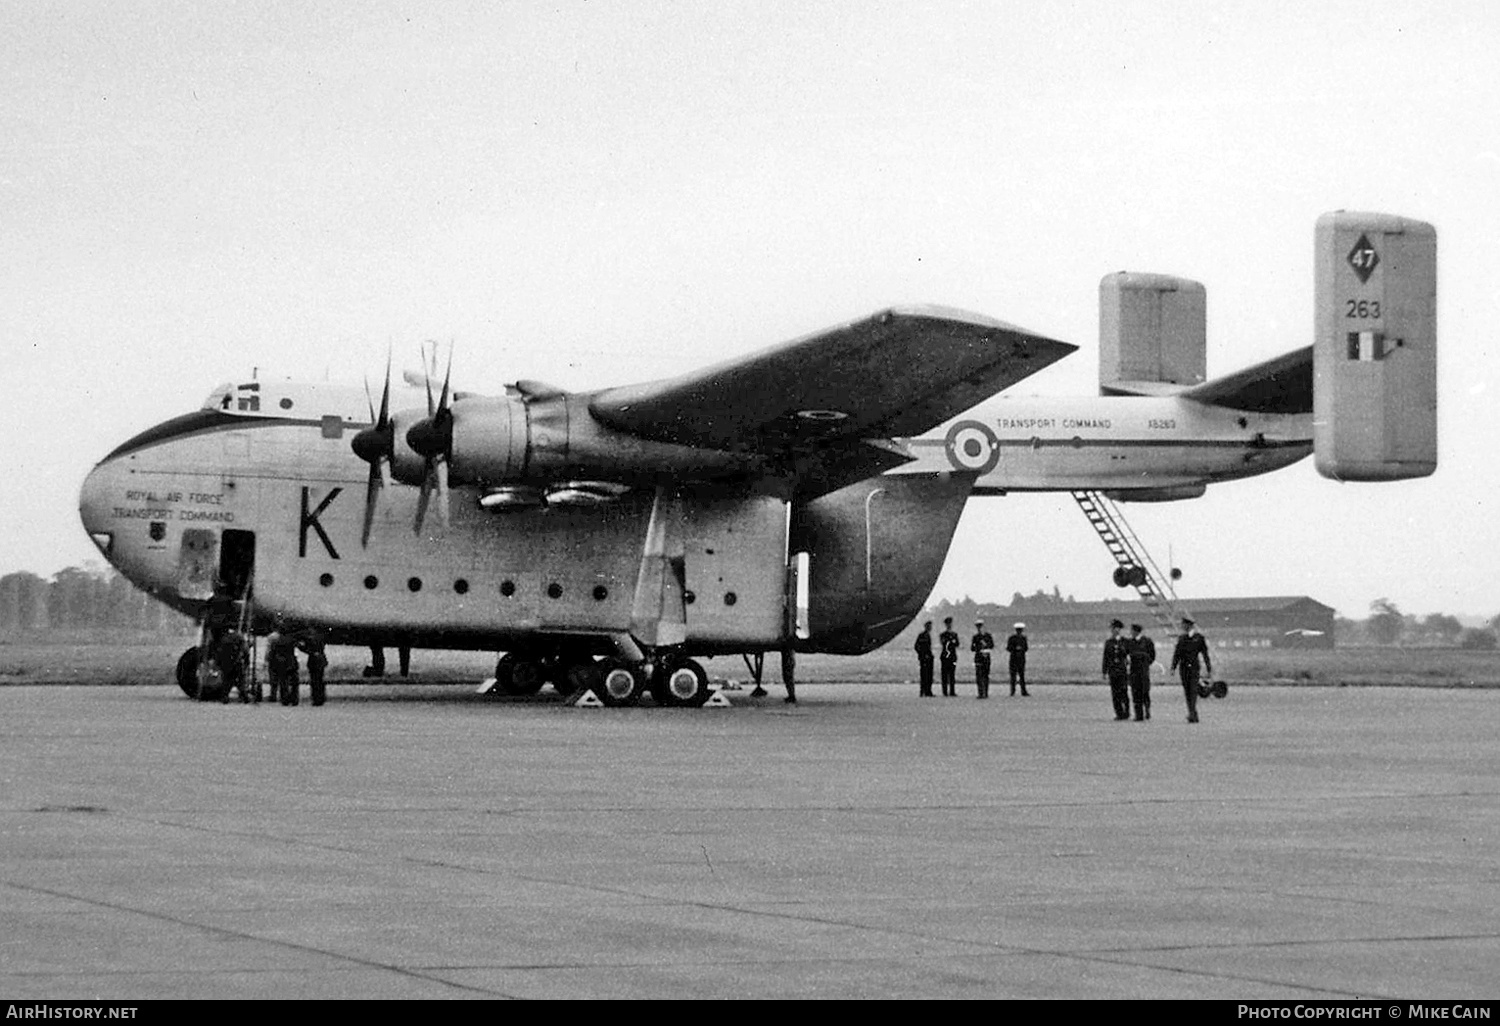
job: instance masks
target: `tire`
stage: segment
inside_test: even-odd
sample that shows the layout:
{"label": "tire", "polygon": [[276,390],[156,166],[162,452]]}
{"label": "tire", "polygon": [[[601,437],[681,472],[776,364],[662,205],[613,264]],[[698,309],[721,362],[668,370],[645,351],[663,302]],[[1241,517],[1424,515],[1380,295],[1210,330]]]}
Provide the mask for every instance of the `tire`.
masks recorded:
{"label": "tire", "polygon": [[179,659],[176,668],[176,682],[187,697],[197,699],[198,695],[197,673],[201,657],[200,651],[196,646],[186,650]]}
{"label": "tire", "polygon": [[701,664],[690,658],[668,663],[661,671],[660,681],[655,692],[659,700],[665,705],[681,707],[700,707],[707,701],[711,694],[707,675]]}
{"label": "tire", "polygon": [[507,653],[497,662],[495,673],[498,687],[504,694],[512,696],[523,696],[536,694],[546,682],[547,677],[544,666],[538,661],[522,657],[514,653]]}
{"label": "tire", "polygon": [[1218,681],[1213,683],[1211,690],[1212,696],[1217,699],[1222,699],[1227,697],[1229,687],[1227,683],[1223,681]]}
{"label": "tire", "polygon": [[598,682],[591,686],[603,705],[614,707],[632,706],[637,703],[644,689],[644,679],[639,669],[619,660],[607,659],[599,667]]}
{"label": "tire", "polygon": [[199,678],[201,663],[201,650],[196,646],[186,650],[179,659],[176,670],[177,683],[187,697],[203,701],[218,701],[227,696],[227,688],[222,686],[205,685],[200,689]]}

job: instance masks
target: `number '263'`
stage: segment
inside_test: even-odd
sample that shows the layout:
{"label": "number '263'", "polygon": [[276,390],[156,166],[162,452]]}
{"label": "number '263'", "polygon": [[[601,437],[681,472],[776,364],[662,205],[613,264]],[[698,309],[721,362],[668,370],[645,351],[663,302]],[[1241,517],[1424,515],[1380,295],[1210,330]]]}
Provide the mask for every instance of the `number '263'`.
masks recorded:
{"label": "number '263'", "polygon": [[1371,301],[1348,299],[1346,303],[1346,318],[1371,319],[1377,319],[1381,317],[1381,303],[1377,301]]}

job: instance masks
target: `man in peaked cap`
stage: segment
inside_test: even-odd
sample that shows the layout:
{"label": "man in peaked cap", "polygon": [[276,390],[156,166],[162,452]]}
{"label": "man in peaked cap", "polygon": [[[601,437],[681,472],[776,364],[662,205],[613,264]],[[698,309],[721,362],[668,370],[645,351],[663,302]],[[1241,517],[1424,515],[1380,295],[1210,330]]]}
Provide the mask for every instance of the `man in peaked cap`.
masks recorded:
{"label": "man in peaked cap", "polygon": [[971,650],[975,665],[976,685],[979,699],[986,699],[988,695],[991,664],[991,652],[995,646],[992,634],[984,629],[983,620],[975,620],[975,632],[971,639]]}
{"label": "man in peaked cap", "polygon": [[1183,630],[1176,643],[1171,668],[1179,671],[1184,690],[1188,713],[1187,722],[1192,723],[1200,722],[1196,707],[1200,677],[1199,659],[1202,659],[1202,670],[1211,676],[1212,672],[1208,645],[1203,635],[1198,632],[1194,620],[1184,616],[1181,622]]}
{"label": "man in peaked cap", "polygon": [[1017,621],[1014,625],[1014,633],[1008,638],[1006,647],[1009,655],[1010,695],[1015,696],[1018,684],[1022,696],[1029,696],[1026,686],[1025,674],[1026,664],[1026,655],[1029,645],[1025,633],[1025,624]]}
{"label": "man in peaked cap", "polygon": [[1110,624],[1110,634],[1103,645],[1102,673],[1109,685],[1116,721],[1129,719],[1129,643],[1121,637],[1123,622],[1115,618]]}
{"label": "man in peaked cap", "polygon": [[1150,720],[1150,672],[1156,658],[1156,651],[1153,640],[1144,634],[1141,624],[1131,624],[1131,638],[1127,640],[1130,671],[1130,687],[1136,721]]}
{"label": "man in peaked cap", "polygon": [[940,653],[940,674],[942,693],[944,697],[954,697],[956,693],[956,666],[960,641],[959,635],[952,629],[953,617],[945,617],[944,622],[945,630],[939,635]]}

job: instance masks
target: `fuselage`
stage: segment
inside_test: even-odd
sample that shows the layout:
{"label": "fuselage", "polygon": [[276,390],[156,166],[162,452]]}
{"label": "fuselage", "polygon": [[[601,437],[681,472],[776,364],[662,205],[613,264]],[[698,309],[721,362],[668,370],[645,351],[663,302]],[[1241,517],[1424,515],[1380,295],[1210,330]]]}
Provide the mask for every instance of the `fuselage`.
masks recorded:
{"label": "fuselage", "polygon": [[1308,456],[1313,447],[1312,415],[1284,415],[1244,412],[1177,397],[1001,397],[977,406],[939,431],[906,441],[916,460],[891,473],[914,473],[939,468],[979,472],[973,494],[994,495],[1017,491],[1093,490],[1141,494],[1125,498],[1189,497],[1208,484],[1274,471]]}

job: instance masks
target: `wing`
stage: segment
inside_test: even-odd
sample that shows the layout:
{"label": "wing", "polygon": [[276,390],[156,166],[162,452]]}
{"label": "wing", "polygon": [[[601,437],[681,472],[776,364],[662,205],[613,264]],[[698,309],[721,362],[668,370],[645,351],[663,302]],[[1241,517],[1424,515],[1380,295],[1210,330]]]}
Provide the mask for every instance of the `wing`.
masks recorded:
{"label": "wing", "polygon": [[1203,403],[1252,412],[1283,414],[1304,414],[1313,412],[1313,347],[1307,347],[1181,391],[1176,395]]}
{"label": "wing", "polygon": [[645,438],[707,448],[778,455],[806,446],[857,453],[865,439],[916,436],[1071,353],[1075,347],[984,316],[934,307],[892,309],[678,378],[605,390],[592,398],[589,411],[602,423]]}

